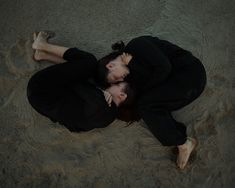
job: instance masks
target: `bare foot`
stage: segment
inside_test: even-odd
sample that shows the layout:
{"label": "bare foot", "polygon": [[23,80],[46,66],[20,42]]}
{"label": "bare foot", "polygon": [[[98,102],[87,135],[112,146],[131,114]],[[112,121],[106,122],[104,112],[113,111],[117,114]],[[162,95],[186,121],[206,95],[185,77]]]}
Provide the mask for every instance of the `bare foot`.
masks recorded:
{"label": "bare foot", "polygon": [[[32,45],[32,48],[35,50],[41,50],[43,45],[43,44],[47,43],[47,38],[46,40],[45,33],[43,32],[39,32],[38,34],[34,33],[33,36],[34,34],[34,41]],[[36,35],[36,39],[35,37]]]}
{"label": "bare foot", "polygon": [[33,41],[32,48],[35,50],[42,50],[42,48],[43,44],[47,43],[48,39],[55,36],[55,33],[51,31],[41,31],[38,33],[34,32],[33,35],[34,43]]}
{"label": "bare foot", "polygon": [[35,61],[39,61],[44,60],[45,52],[40,50],[35,50],[35,52],[33,58]]}
{"label": "bare foot", "polygon": [[[43,60],[43,54],[44,52],[40,50],[34,50],[33,58],[35,61],[39,61]],[[34,40],[34,43],[37,38],[38,33],[34,32],[33,35],[33,42]]]}
{"label": "bare foot", "polygon": [[197,144],[197,143],[196,139],[189,137],[187,137],[187,139],[185,143],[186,144],[180,145],[178,146],[179,152],[177,159],[177,164],[180,169],[184,169],[187,163],[191,153],[192,153],[193,149],[195,149],[195,148]]}

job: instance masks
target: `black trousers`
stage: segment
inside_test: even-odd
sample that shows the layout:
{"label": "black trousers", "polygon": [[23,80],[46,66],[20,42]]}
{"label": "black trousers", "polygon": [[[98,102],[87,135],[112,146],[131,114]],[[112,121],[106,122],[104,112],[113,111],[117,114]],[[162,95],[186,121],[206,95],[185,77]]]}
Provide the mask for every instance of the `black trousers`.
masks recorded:
{"label": "black trousers", "polygon": [[[182,123],[175,120],[172,116],[171,112],[179,109],[189,104],[193,101],[200,96],[204,89],[207,81],[205,68],[199,59],[190,54],[187,54],[174,60],[177,61],[177,66],[173,66],[171,75],[169,77],[164,83],[148,90],[139,100],[138,109],[140,115],[147,125],[155,137],[165,146],[176,146],[185,143],[187,137],[186,130],[186,126]],[[182,66],[179,65],[182,61]]]}
{"label": "black trousers", "polygon": [[[63,58],[67,62],[60,64],[55,64],[47,67],[35,73],[30,79],[27,86],[27,97],[29,102],[34,109],[41,114],[47,117],[54,122],[58,122],[66,127],[71,131],[87,131],[92,129],[106,126],[114,120],[115,112],[115,108],[108,108],[104,99],[102,92],[93,85],[89,83],[89,79],[93,77],[97,69],[97,58],[92,54],[74,47],[75,48],[70,48],[63,53]],[[99,111],[95,114],[95,110]]]}
{"label": "black trousers", "polygon": [[[81,69],[80,65],[81,61],[80,59],[80,63],[74,62],[68,62],[60,64],[51,65],[39,71],[32,75],[28,82],[27,89],[27,97],[29,102],[34,109],[40,114],[45,116],[54,122],[58,122],[64,126],[64,124],[60,122],[61,118],[59,115],[59,110],[61,109],[61,105],[64,99],[73,96],[73,92],[71,89],[72,85],[80,80],[82,76],[80,75]],[[62,110],[67,111],[73,113],[72,109],[76,109],[81,105],[78,100],[74,100],[71,106],[67,109]],[[76,128],[77,133],[84,130],[80,128]],[[67,125],[68,130],[72,128]],[[84,72],[88,75],[88,73]],[[71,52],[72,50],[68,51]],[[80,113],[75,113],[78,114]]]}
{"label": "black trousers", "polygon": [[69,74],[69,72],[65,70],[68,69],[72,69],[71,64],[65,63],[63,64],[59,64],[50,66],[43,69],[39,71],[32,75],[28,82],[27,89],[27,97],[29,102],[34,109],[39,113],[47,117],[52,121],[55,122],[59,119],[57,109],[58,111],[60,103],[69,91],[67,83],[65,83],[66,79],[66,73]]}

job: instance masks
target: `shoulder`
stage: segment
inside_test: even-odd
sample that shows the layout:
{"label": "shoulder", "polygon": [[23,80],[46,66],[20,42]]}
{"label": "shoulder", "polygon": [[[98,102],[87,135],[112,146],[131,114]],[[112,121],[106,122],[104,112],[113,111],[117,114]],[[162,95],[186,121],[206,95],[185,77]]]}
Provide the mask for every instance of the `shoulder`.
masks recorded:
{"label": "shoulder", "polygon": [[124,52],[130,53],[132,55],[137,56],[142,55],[139,53],[143,52],[147,52],[151,50],[153,46],[154,42],[153,44],[153,38],[156,38],[149,35],[141,35],[143,36],[139,36],[132,39],[128,42],[124,49]]}
{"label": "shoulder", "polygon": [[143,36],[139,36],[134,38],[129,41],[127,45],[130,44],[137,43],[145,41],[153,40],[153,38],[157,38],[158,39],[157,37],[154,37],[150,35],[141,35]]}
{"label": "shoulder", "polygon": [[141,35],[143,36],[139,36],[134,38],[129,41],[125,47],[125,50],[128,50],[126,51],[138,48],[145,48],[152,45],[154,43],[151,43],[155,40],[158,40],[159,39],[158,37],[154,37],[150,35]]}

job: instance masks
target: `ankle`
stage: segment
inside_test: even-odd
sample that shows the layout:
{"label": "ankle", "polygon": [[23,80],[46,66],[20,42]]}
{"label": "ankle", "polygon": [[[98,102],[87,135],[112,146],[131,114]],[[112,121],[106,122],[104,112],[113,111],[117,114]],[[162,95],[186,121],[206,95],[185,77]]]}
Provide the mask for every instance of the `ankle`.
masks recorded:
{"label": "ankle", "polygon": [[182,149],[180,150],[187,148],[187,140],[184,144],[176,146],[179,148],[177,149]]}

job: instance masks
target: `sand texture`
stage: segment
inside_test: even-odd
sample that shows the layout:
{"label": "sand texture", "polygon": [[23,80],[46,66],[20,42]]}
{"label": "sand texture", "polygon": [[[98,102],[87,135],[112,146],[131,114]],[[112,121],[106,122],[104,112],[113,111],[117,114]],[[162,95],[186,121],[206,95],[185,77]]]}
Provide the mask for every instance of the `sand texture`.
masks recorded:
{"label": "sand texture", "polygon": [[[232,188],[235,184],[235,94],[234,90],[235,84],[235,3],[231,0],[152,0],[102,1],[88,0],[70,1],[42,0],[38,1],[28,0],[20,1],[14,0],[10,1],[2,0],[0,4],[0,137],[0,187],[6,188],[11,187],[45,187],[118,188],[174,188]],[[46,30],[56,31],[56,37],[50,41],[67,46],[78,47],[93,53],[99,58],[110,51],[110,45],[119,40],[128,41],[132,38],[144,34],[151,34],[170,41],[190,51],[202,61],[206,69],[208,79],[206,88],[200,97],[187,106],[173,113],[176,119],[186,124],[189,136],[195,136],[199,142],[196,154],[192,158],[184,171],[178,170],[175,165],[176,153],[174,147],[164,147],[151,133],[142,121],[126,127],[126,123],[117,120],[107,127],[81,133],[71,133],[61,125],[53,122],[36,112],[29,104],[26,97],[26,87],[30,76],[39,70],[52,65],[48,62],[34,62],[31,57],[32,31]]]}

